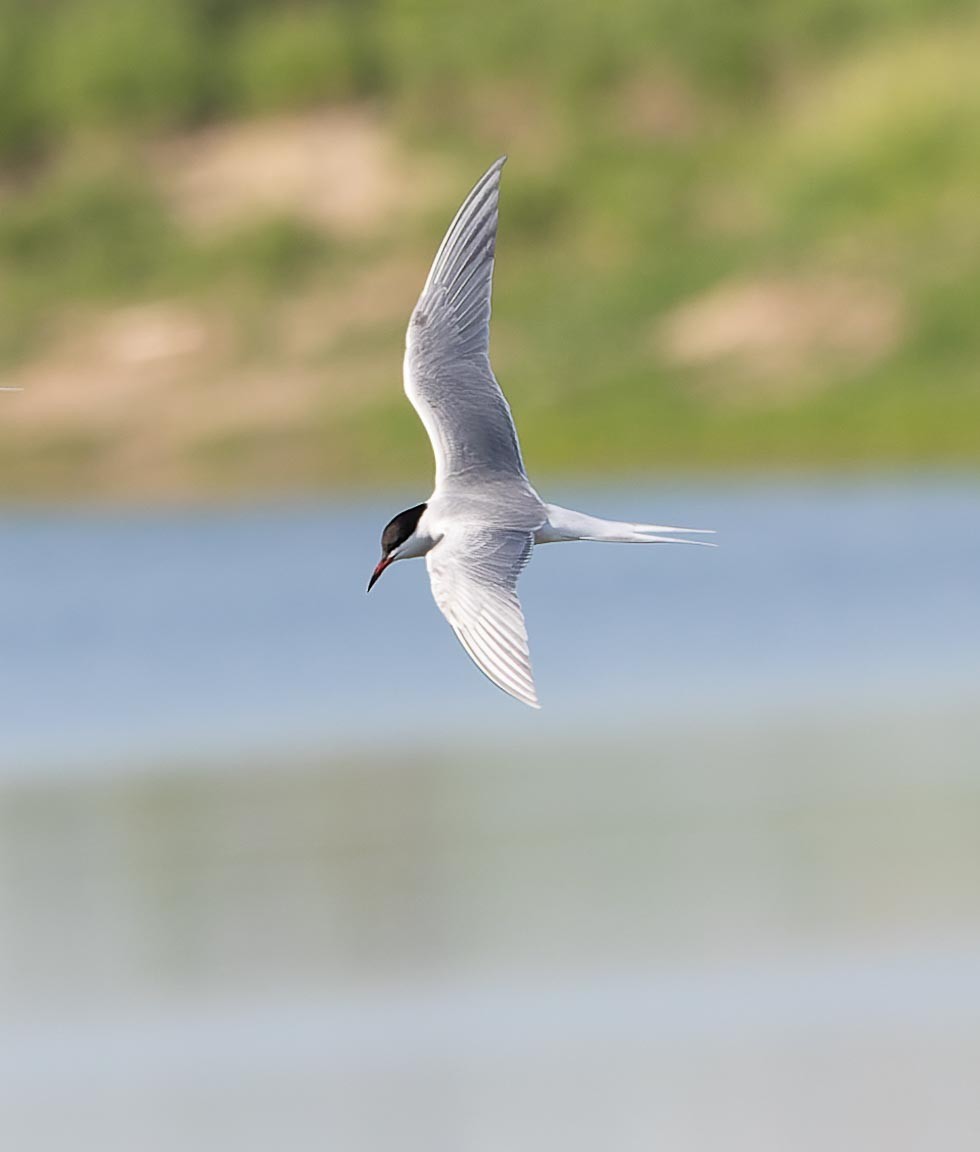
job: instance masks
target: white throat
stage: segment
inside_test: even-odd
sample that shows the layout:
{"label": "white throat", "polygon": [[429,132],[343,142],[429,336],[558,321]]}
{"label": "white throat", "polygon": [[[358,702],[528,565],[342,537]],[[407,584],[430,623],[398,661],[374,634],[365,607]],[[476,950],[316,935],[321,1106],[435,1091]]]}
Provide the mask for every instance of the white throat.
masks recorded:
{"label": "white throat", "polygon": [[398,560],[423,557],[432,549],[441,537],[441,533],[436,535],[427,521],[428,513],[428,508],[420,518],[414,532],[398,549],[394,558]]}

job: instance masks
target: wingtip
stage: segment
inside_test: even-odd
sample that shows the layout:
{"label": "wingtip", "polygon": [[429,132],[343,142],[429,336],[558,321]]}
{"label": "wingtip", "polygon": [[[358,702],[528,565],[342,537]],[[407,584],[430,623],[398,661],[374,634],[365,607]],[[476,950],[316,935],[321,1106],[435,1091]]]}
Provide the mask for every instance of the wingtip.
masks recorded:
{"label": "wingtip", "polygon": [[534,710],[541,710],[541,705],[537,695],[536,687],[532,681],[530,692],[515,697]]}
{"label": "wingtip", "polygon": [[520,689],[516,690],[511,687],[504,687],[504,691],[514,699],[532,709],[537,710],[541,710],[541,705],[536,692],[536,687],[532,684],[530,689]]}
{"label": "wingtip", "polygon": [[[514,686],[503,684],[495,680],[491,679],[494,684],[514,700],[535,710],[541,710],[541,705],[537,696],[535,686],[531,685],[530,689],[518,688]],[[485,675],[485,670],[481,668]]]}
{"label": "wingtip", "polygon": [[492,163],[486,171],[481,179],[480,183],[484,182],[499,176],[508,159],[507,154],[503,154]]}

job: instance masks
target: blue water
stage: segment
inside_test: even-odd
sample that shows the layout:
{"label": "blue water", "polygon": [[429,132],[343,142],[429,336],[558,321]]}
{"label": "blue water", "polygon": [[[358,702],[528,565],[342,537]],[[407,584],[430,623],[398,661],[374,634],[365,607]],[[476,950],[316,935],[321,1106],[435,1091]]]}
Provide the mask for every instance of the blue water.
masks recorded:
{"label": "blue water", "polygon": [[980,1051],[980,482],[977,478],[665,484],[646,490],[547,490],[552,499],[602,514],[717,527],[719,549],[570,545],[539,549],[521,583],[543,711],[531,713],[480,677],[431,602],[424,564],[397,564],[366,597],[382,524],[417,493],[371,502],[146,512],[9,511],[0,515],[0,1138],[2,1148],[157,1152],[295,1150],[751,1149],[756,1152],[977,1147]]}
{"label": "blue water", "polygon": [[0,517],[0,768],[9,772],[88,765],[129,767],[189,757],[229,757],[270,752],[324,752],[461,738],[475,732],[506,741],[636,729],[671,719],[711,725],[713,719],[819,706],[903,708],[911,702],[977,701],[980,691],[980,482],[973,478],[823,482],[664,484],[644,490],[548,490],[553,499],[601,514],[716,527],[719,549],[574,544],[537,549],[521,586],[543,712],[534,715],[493,689],[470,664],[432,602],[423,563],[397,564],[368,597],[364,591],[386,519],[415,496],[397,495],[383,501],[164,511],[6,511]]}

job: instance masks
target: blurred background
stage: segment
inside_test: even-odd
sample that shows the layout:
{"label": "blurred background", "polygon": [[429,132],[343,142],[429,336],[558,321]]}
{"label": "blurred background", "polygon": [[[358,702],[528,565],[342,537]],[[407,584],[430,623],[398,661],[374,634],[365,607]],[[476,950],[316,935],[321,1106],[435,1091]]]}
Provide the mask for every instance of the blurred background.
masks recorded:
{"label": "blurred background", "polygon": [[[5,1148],[49,1150],[340,1149],[972,1149],[980,1129],[980,546],[980,7],[967,0],[634,0],[512,4],[233,0],[0,0],[0,387],[0,460],[0,1134]],[[400,388],[403,330],[443,231],[471,184],[506,151],[492,332],[494,365],[514,409],[532,479],[550,500],[603,515],[718,528],[721,549],[544,548],[521,581],[543,711],[532,715],[482,681],[433,606],[422,565],[398,567],[364,597],[384,522],[431,491],[431,449]]]}

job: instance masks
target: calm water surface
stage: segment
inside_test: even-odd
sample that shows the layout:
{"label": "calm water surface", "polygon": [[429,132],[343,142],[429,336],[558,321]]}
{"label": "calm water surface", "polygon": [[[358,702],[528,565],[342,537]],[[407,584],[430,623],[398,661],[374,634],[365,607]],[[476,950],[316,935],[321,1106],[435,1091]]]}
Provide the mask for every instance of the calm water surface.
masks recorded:
{"label": "calm water surface", "polygon": [[980,1127],[980,480],[664,485],[653,491],[548,492],[597,513],[717,527],[721,549],[573,545],[539,549],[521,584],[544,711],[532,714],[497,692],[472,668],[430,600],[424,564],[399,564],[365,597],[381,526],[412,494],[376,503],[141,513],[10,512],[0,519],[0,1148],[105,1152],[418,1149],[422,1152],[713,1150],[976,1149]]}
{"label": "calm water surface", "polygon": [[404,563],[389,571],[369,598],[364,593],[384,522],[410,495],[375,504],[278,507],[255,511],[6,514],[0,517],[0,731],[0,768],[10,771],[75,765],[132,767],[174,758],[349,749],[420,740],[469,738],[474,731],[516,741],[630,728],[685,717],[709,726],[715,719],[788,708],[883,703],[886,707],[975,698],[980,674],[980,487],[976,481],[663,488],[648,491],[555,492],[555,497],[600,513],[714,526],[720,549],[579,544],[538,549],[521,585],[544,712],[539,716],[513,706],[472,668],[431,601],[424,564]]}

